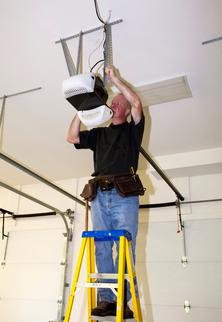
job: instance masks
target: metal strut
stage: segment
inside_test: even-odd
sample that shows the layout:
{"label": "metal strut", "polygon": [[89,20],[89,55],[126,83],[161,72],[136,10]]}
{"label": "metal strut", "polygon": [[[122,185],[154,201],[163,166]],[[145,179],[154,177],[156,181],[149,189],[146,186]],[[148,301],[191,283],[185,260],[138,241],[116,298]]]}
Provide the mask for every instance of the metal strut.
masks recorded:
{"label": "metal strut", "polygon": [[76,75],[76,71],[74,63],[70,52],[66,42],[65,40],[61,39],[61,43],[62,47],[66,62],[68,70],[70,76],[72,76]]}
{"label": "metal strut", "polygon": [[7,155],[0,152],[0,159],[1,159],[12,165],[38,180],[49,186],[55,190],[59,192],[69,198],[77,202],[82,205],[86,205],[85,204],[84,202],[68,192],[64,190],[50,181],[41,176],[30,169],[21,164],[8,156]]}
{"label": "metal strut", "polygon": [[141,153],[145,158],[158,173],[162,178],[175,193],[178,198],[182,201],[184,200],[184,198],[180,192],[179,192],[166,175],[155,162],[150,156],[143,148],[141,145],[140,150]]}
{"label": "metal strut", "polygon": [[3,100],[2,105],[0,117],[0,152],[3,148],[3,142],[4,126],[4,122],[5,110],[6,96],[3,96]]}
{"label": "metal strut", "polygon": [[79,42],[78,51],[77,62],[77,66],[76,71],[78,75],[81,71],[82,55],[82,47],[83,43],[82,39],[83,41],[83,36],[82,31],[80,31],[79,36]]}
{"label": "metal strut", "polygon": [[207,45],[205,44],[213,43],[219,41],[221,41],[222,40],[222,36],[215,38],[202,42],[202,45]]}

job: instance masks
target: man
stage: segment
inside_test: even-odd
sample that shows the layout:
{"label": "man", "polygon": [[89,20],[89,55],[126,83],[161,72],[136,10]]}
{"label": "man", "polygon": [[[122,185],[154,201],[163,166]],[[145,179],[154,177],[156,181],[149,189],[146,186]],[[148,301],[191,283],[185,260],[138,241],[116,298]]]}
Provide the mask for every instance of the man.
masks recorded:
{"label": "man", "polygon": [[[124,174],[128,175],[132,172],[136,171],[138,166],[139,150],[141,144],[144,128],[144,118],[141,101],[137,94],[123,81],[117,75],[116,71],[113,67],[109,67],[105,69],[109,80],[120,92],[112,101],[111,106],[113,113],[112,122],[110,126],[97,128],[87,131],[80,131],[80,121],[77,115],[73,119],[69,128],[67,138],[68,142],[74,144],[77,149],[88,148],[93,151],[95,173],[92,174],[98,182],[97,194],[95,199],[91,202],[91,212],[93,227],[94,230],[101,230],[124,229],[130,232],[132,237],[132,249],[135,260],[135,252],[136,238],[138,227],[138,217],[139,199],[138,195],[132,195],[125,197],[120,196],[112,182],[104,185],[103,178],[107,178]],[[96,242],[96,261],[98,272],[105,273],[117,273],[118,265],[117,260],[114,264],[112,250],[113,242]],[[98,289],[98,295],[99,301],[97,307],[92,310],[92,315],[102,316],[115,315],[116,309],[116,300],[113,292],[109,289]],[[124,306],[124,318],[133,318],[133,313],[127,304],[131,296],[128,284],[127,287],[127,293]],[[131,113],[131,122],[127,123],[127,118]],[[117,244],[117,253],[118,251],[118,242]]]}

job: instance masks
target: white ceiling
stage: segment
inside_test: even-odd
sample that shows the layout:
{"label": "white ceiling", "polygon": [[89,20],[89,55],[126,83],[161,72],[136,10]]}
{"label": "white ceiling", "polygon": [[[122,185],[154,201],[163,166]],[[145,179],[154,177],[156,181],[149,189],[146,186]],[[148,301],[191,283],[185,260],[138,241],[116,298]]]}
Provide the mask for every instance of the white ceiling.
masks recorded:
{"label": "white ceiling", "polygon": [[[203,41],[222,36],[222,0],[216,0],[146,0],[134,1],[104,0],[98,2],[101,15],[106,20],[108,13],[112,9],[111,21],[123,18],[123,22],[112,27],[114,63],[118,68],[123,78],[135,86],[153,83],[183,75],[186,75],[193,97],[143,108],[148,119],[143,145],[154,157],[179,153],[217,148],[222,146],[222,128],[221,124],[222,114],[222,41],[202,46]],[[76,151],[70,144],[66,143],[66,132],[75,111],[63,97],[61,88],[63,80],[69,76],[60,44],[55,44],[55,40],[102,25],[96,15],[93,0],[70,1],[48,0],[2,0],[0,10],[0,39],[1,43],[0,58],[0,96],[7,95],[41,86],[41,90],[7,99],[4,126],[3,151],[20,162],[53,181],[70,177],[87,176],[92,172],[92,155],[90,151]],[[30,181],[30,177],[25,176],[0,160],[0,179],[10,184],[22,184]],[[102,39],[102,31],[84,36],[84,72],[89,71],[88,57]],[[75,60],[76,60],[78,43],[77,39],[68,42]],[[91,58],[91,66],[102,57],[102,47]],[[148,130],[149,116],[151,117],[151,128]],[[141,161],[140,166],[144,167],[145,163]]]}

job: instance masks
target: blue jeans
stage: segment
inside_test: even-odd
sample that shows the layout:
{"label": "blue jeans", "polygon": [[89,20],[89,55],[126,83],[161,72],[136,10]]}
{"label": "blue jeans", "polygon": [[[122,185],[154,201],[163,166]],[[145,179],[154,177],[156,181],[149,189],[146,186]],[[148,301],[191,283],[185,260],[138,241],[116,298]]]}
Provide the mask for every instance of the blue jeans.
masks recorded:
{"label": "blue jeans", "polygon": [[[135,255],[136,239],[138,228],[138,220],[139,198],[138,196],[122,197],[118,194],[115,188],[107,191],[102,191],[98,188],[96,197],[91,204],[91,214],[93,226],[93,230],[113,230],[124,229],[130,232],[132,237],[132,248],[134,260],[135,262]],[[107,241],[103,242],[95,242],[95,252],[97,269],[99,273],[118,273],[118,256],[119,242],[116,242],[117,250],[117,255],[115,263],[113,259],[113,252],[112,250],[114,243],[113,241]],[[98,295],[99,301],[104,301],[113,302],[117,300],[111,289],[98,289]],[[129,289],[129,283],[127,283],[127,302],[132,297]],[[103,281],[104,282],[111,282],[109,280]]]}

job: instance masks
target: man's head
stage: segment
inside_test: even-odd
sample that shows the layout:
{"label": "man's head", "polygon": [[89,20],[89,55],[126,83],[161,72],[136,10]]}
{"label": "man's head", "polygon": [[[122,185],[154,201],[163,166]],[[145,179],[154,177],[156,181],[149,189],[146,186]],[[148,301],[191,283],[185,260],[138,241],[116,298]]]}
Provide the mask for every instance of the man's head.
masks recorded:
{"label": "man's head", "polygon": [[129,115],[131,110],[131,106],[129,102],[126,99],[123,94],[117,94],[113,99],[111,104],[111,108],[113,112],[113,123],[115,124],[119,124],[124,123],[127,119],[128,115]]}

